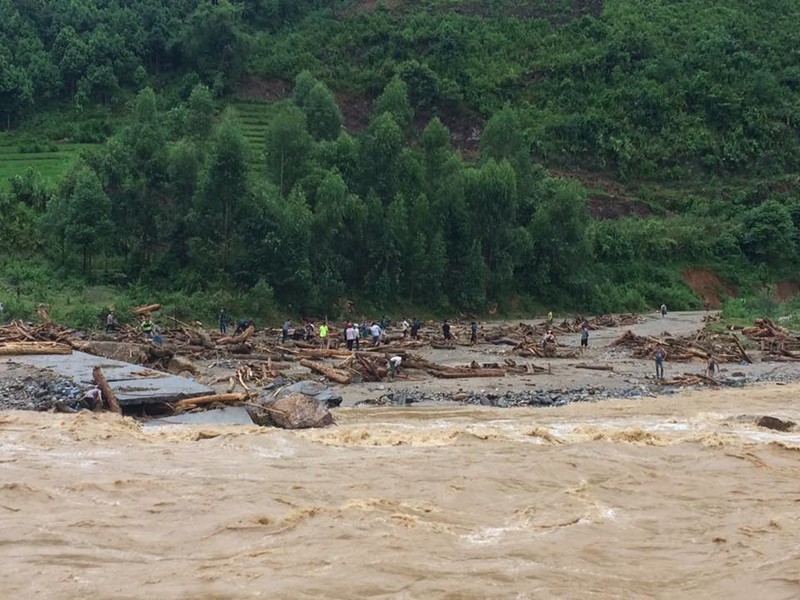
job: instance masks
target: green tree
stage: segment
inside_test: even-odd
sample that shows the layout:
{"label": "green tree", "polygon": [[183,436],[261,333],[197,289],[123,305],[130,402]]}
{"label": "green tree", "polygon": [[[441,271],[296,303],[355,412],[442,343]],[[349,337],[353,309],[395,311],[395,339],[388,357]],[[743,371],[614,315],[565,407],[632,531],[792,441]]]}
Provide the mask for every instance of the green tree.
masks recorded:
{"label": "green tree", "polygon": [[481,156],[483,160],[508,161],[514,169],[521,190],[529,190],[531,185],[531,161],[529,147],[524,126],[518,112],[507,105],[489,119],[480,139]]}
{"label": "green tree", "polygon": [[403,146],[403,136],[399,126],[391,115],[385,113],[373,118],[367,130],[360,139],[360,160],[362,183],[365,189],[374,188],[383,201],[388,203],[391,199],[396,185],[396,163]]}
{"label": "green tree", "polygon": [[309,132],[315,140],[332,140],[337,138],[341,129],[342,119],[340,109],[332,92],[323,83],[319,82],[313,86],[303,107],[306,115]]}
{"label": "green tree", "polygon": [[287,194],[299,179],[307,173],[307,162],[310,158],[313,147],[313,143],[307,128],[305,116],[301,110],[293,106],[287,106],[273,119],[269,126],[266,134],[265,151],[267,166],[267,171],[273,182],[277,185],[281,195]]}
{"label": "green tree", "polygon": [[99,180],[95,173],[87,168],[83,168],[77,172],[73,191],[66,200],[66,213],[64,234],[69,244],[73,245],[80,249],[83,272],[91,270],[92,259],[98,252],[106,248],[112,227],[110,216],[111,210],[110,200],[103,190]]}
{"label": "green tree", "polygon": [[517,206],[517,187],[515,174],[510,164],[505,160],[499,163],[491,159],[479,168],[467,171],[466,196],[473,219],[472,229],[474,238],[481,242],[481,247],[484,253],[484,262],[489,271],[494,292],[500,294],[507,293],[511,289],[513,277],[513,268],[520,258],[513,251],[516,246],[514,236],[514,229]]}
{"label": "green tree", "polygon": [[195,202],[191,221],[195,239],[194,259],[197,264],[204,266],[206,271],[215,266],[218,274],[225,274],[229,269],[242,206],[248,194],[248,148],[243,135],[229,114],[225,114],[222,121],[213,134],[208,156]]}
{"label": "green tree", "polygon": [[308,70],[304,70],[299,73],[295,79],[292,100],[297,107],[301,108],[305,108],[307,104],[311,91],[319,81]]}
{"label": "green tree", "polygon": [[242,274],[241,281],[249,285],[253,284],[255,278],[264,277],[275,290],[275,298],[285,306],[301,311],[314,310],[317,294],[310,256],[312,245],[313,217],[303,194],[298,188],[284,198],[273,188],[265,186],[257,189],[248,203],[242,225],[243,247],[236,261],[236,272]]}
{"label": "green tree", "polygon": [[590,219],[588,211],[586,193],[577,182],[551,179],[545,183],[539,195],[537,208],[532,218],[528,229],[533,242],[531,279],[538,291],[553,301],[556,291],[574,292],[580,276],[591,268],[594,262],[590,234]]}
{"label": "green tree", "polygon": [[214,102],[210,91],[206,85],[198,84],[193,88],[187,103],[188,112],[186,122],[186,131],[189,136],[197,140],[203,141],[207,139],[213,128],[214,110]]}
{"label": "green tree", "polygon": [[386,113],[392,116],[397,124],[405,131],[410,125],[413,115],[413,110],[410,104],[407,84],[398,76],[394,76],[386,86],[380,96],[376,99],[373,114],[376,116]]}
{"label": "green tree", "polygon": [[795,263],[795,242],[796,232],[790,211],[781,203],[776,200],[772,199],[760,205],[750,209],[742,215],[740,244],[744,254],[754,260],[763,262],[773,266]]}
{"label": "green tree", "polygon": [[189,18],[183,32],[182,47],[186,57],[196,70],[208,81],[218,77],[226,87],[239,79],[244,71],[246,58],[246,41],[238,24],[240,8],[227,0],[220,0],[212,3],[201,3]]}

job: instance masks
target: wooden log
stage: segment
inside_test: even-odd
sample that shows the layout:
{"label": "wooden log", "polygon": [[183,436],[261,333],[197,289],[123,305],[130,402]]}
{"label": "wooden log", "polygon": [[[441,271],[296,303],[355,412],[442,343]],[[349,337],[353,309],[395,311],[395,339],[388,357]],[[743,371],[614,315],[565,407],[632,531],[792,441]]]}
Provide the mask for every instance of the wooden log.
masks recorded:
{"label": "wooden log", "polygon": [[454,350],[456,346],[454,343],[450,343],[441,341],[430,341],[431,348],[435,349],[450,350]]}
{"label": "wooden log", "polygon": [[299,364],[317,373],[321,374],[332,381],[343,384],[348,384],[352,382],[352,376],[348,374],[328,366],[308,360],[304,359],[299,361]]}
{"label": "wooden log", "polygon": [[519,346],[523,346],[524,344],[523,340],[519,339],[513,339],[505,337],[491,340],[486,340],[495,345],[504,345]]}
{"label": "wooden log", "polygon": [[0,355],[67,355],[72,353],[72,348],[68,345],[51,342],[9,342],[0,344]]}
{"label": "wooden log", "polygon": [[596,365],[580,364],[575,366],[575,368],[580,369],[596,370],[605,371],[613,371],[614,367],[610,365]]}
{"label": "wooden log", "polygon": [[436,371],[432,370],[428,372],[435,377],[447,379],[468,378],[491,377],[504,377],[506,373],[501,369],[462,369],[464,370],[441,371]]}
{"label": "wooden log", "polygon": [[248,393],[226,393],[224,394],[217,394],[183,399],[176,402],[172,407],[177,410],[185,410],[215,403],[223,403],[227,404],[239,402],[243,402],[250,397]]}
{"label": "wooden log", "polygon": [[713,379],[701,374],[684,373],[685,376],[691,378],[696,378],[700,381],[705,381],[703,382],[709,383],[715,386],[719,386],[720,384],[719,382]]}
{"label": "wooden log", "polygon": [[93,380],[100,390],[103,398],[103,404],[110,410],[119,414],[123,413],[114,393],[107,381],[100,367],[95,365],[92,372]]}
{"label": "wooden log", "polygon": [[248,340],[253,334],[255,330],[251,324],[244,332],[234,336],[227,336],[216,340],[216,344],[221,345],[240,344]]}
{"label": "wooden log", "polygon": [[378,373],[376,369],[368,359],[362,355],[357,355],[358,362],[362,365],[366,372],[370,377],[374,381],[381,381],[381,377]]}
{"label": "wooden log", "polygon": [[149,314],[158,310],[161,308],[161,305],[157,303],[153,304],[145,305],[134,308],[132,311],[134,315],[142,315]]}
{"label": "wooden log", "polygon": [[730,335],[734,342],[743,360],[745,360],[748,364],[752,364],[752,361],[745,351],[739,339],[735,334],[731,333]]}
{"label": "wooden log", "polygon": [[345,350],[321,349],[302,349],[302,350],[291,352],[301,358],[341,358],[343,359],[351,357],[353,353],[349,351]]}

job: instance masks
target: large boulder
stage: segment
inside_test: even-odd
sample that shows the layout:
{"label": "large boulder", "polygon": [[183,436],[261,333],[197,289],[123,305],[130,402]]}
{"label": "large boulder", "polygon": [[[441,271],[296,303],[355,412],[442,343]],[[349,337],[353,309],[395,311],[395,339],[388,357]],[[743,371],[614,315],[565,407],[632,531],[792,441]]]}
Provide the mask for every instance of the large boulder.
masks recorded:
{"label": "large boulder", "polygon": [[276,395],[276,398],[281,398],[295,394],[302,394],[306,396],[312,397],[322,403],[329,408],[338,407],[342,401],[342,395],[317,381],[309,380],[304,380],[295,383],[284,388]]}
{"label": "large boulder", "polygon": [[795,422],[766,415],[761,417],[755,422],[758,426],[784,432],[793,430],[796,424]]}
{"label": "large boulder", "polygon": [[298,429],[320,427],[325,427],[336,423],[327,407],[321,402],[312,397],[297,393],[289,395],[273,401],[263,403],[256,407],[251,407],[250,414],[255,423],[262,425],[272,425],[287,429]]}

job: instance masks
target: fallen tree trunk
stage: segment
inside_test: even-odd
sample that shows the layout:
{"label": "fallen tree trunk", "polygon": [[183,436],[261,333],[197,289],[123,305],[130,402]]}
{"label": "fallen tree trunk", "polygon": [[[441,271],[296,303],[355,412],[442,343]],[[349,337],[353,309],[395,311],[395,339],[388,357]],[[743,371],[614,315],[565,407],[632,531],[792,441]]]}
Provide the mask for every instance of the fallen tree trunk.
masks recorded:
{"label": "fallen tree trunk", "polygon": [[226,393],[224,394],[217,394],[183,399],[176,402],[173,406],[176,410],[186,410],[197,407],[215,403],[215,402],[229,404],[229,403],[244,402],[250,395],[246,393]]}
{"label": "fallen tree trunk", "polygon": [[240,344],[248,340],[253,334],[255,330],[253,326],[249,326],[245,331],[237,335],[233,336],[229,336],[217,339],[215,344],[221,345]]}
{"label": "fallen tree trunk", "polygon": [[731,337],[733,340],[743,359],[749,364],[753,362],[744,349],[739,339],[735,334],[731,333]]}
{"label": "fallen tree trunk", "polygon": [[302,349],[293,353],[302,358],[340,358],[344,359],[350,357],[353,353],[350,351],[345,350],[323,349]]}
{"label": "fallen tree trunk", "polygon": [[613,366],[609,365],[590,365],[580,364],[575,366],[575,368],[582,369],[594,370],[607,371],[612,371],[614,370]]}
{"label": "fallen tree trunk", "polygon": [[149,314],[158,310],[161,308],[161,305],[157,303],[154,304],[146,305],[134,308],[132,311],[134,315],[142,315]]}
{"label": "fallen tree trunk", "polygon": [[435,377],[449,379],[487,377],[504,377],[506,373],[501,369],[462,369],[464,370],[440,371],[428,370],[429,373]]}
{"label": "fallen tree trunk", "polygon": [[10,342],[0,344],[0,355],[65,355],[73,353],[70,346],[53,342]]}
{"label": "fallen tree trunk", "polygon": [[108,409],[119,414],[123,413],[114,393],[107,381],[100,367],[95,365],[92,372],[93,380],[102,393],[103,403]]}
{"label": "fallen tree trunk", "polygon": [[352,376],[348,374],[328,366],[308,360],[304,359],[299,361],[299,364],[317,373],[321,374],[330,380],[343,384],[350,384],[352,381]]}

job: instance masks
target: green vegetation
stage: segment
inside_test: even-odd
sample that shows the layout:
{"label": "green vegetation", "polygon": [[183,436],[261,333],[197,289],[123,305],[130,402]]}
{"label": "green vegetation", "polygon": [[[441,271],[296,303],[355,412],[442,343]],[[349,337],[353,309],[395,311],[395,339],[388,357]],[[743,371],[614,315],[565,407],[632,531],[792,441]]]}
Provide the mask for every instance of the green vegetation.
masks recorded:
{"label": "green vegetation", "polygon": [[[800,231],[800,75],[795,48],[800,47],[800,4],[785,0],[758,7],[751,2],[594,0],[411,0],[381,3],[334,0],[106,1],[0,0],[0,207],[0,252],[9,259],[0,270],[13,315],[29,314],[35,303],[77,298],[79,308],[143,297],[174,298],[176,311],[190,306],[207,319],[221,305],[264,317],[284,311],[338,315],[349,298],[363,311],[406,308],[443,314],[463,310],[480,312],[494,305],[508,314],[555,306],[585,311],[643,310],[666,302],[671,309],[699,308],[702,302],[682,280],[686,268],[708,268],[747,297],[775,281],[797,278]],[[41,286],[21,287],[19,265],[32,263],[67,290],[103,289],[95,299],[70,291],[53,298]]]}

